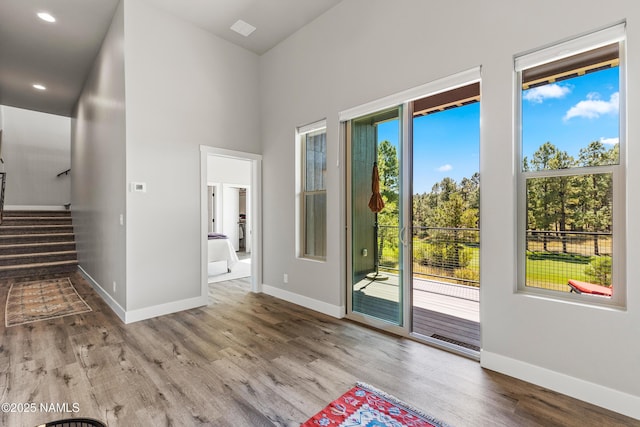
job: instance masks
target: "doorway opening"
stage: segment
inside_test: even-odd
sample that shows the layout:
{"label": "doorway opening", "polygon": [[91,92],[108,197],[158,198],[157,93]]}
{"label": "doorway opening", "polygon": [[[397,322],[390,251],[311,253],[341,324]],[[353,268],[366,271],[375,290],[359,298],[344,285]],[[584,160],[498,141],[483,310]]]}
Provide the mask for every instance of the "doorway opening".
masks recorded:
{"label": "doorway opening", "polygon": [[412,196],[411,252],[412,258],[412,333],[426,340],[475,352],[480,351],[480,329],[479,306],[480,274],[479,270],[480,244],[479,215],[480,191],[479,161],[480,119],[480,83],[468,85],[414,101],[412,108]]}
{"label": "doorway opening", "polygon": [[253,154],[202,146],[201,151],[202,225],[202,270],[203,292],[208,292],[208,284],[237,279],[250,280],[252,291],[259,292],[261,283],[261,211],[260,194],[258,190],[261,186],[261,156]]}

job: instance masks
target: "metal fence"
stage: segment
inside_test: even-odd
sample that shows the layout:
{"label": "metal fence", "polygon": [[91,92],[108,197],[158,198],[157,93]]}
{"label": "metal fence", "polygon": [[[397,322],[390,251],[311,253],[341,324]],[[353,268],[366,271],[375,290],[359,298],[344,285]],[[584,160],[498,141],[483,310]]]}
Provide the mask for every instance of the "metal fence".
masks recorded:
{"label": "metal fence", "polygon": [[413,268],[414,275],[450,283],[454,283],[479,287],[479,228],[473,228],[417,227],[413,227],[413,253],[414,257]]}
{"label": "metal fence", "polygon": [[[479,229],[475,228],[414,227],[413,228],[413,275],[438,281],[479,287]],[[378,249],[380,268],[392,271],[398,271],[399,255],[399,228],[392,226],[379,226]]]}
{"label": "metal fence", "polygon": [[[608,232],[541,231],[531,230],[526,232],[526,286],[569,292],[568,280],[573,279],[607,286],[611,286],[611,274],[612,234]],[[413,227],[413,276],[436,281],[478,287],[479,283],[479,229],[473,228]],[[380,268],[389,271],[398,271],[399,257],[399,228],[395,226],[379,226],[378,251]]]}
{"label": "metal fence", "polygon": [[529,230],[526,234],[526,286],[569,292],[568,280],[572,279],[607,286],[611,286],[612,262],[612,234],[608,232],[543,231]]}

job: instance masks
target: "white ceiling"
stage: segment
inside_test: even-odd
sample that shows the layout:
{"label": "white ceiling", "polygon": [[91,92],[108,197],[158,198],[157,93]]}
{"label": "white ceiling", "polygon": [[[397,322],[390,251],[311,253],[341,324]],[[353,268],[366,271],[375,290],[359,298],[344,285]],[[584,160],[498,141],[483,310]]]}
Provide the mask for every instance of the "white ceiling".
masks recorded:
{"label": "white ceiling", "polygon": [[[120,0],[0,0],[0,104],[61,115],[69,116]],[[145,0],[150,3],[198,26],[230,42],[259,54],[264,53],[342,0]],[[258,28],[248,37],[244,37],[229,29],[239,18]],[[40,20],[35,13],[46,11],[57,17],[57,22],[52,24]],[[47,87],[47,91],[38,91],[32,88],[33,83],[41,83]]]}
{"label": "white ceiling", "polygon": [[[0,104],[63,115],[70,115],[72,106],[78,96],[83,83],[116,9],[119,0],[0,0]],[[35,14],[41,11],[47,11],[57,18],[57,22],[52,24],[40,20]],[[47,91],[37,91],[31,87],[37,82],[47,86]]]}
{"label": "white ceiling", "polygon": [[[158,7],[186,20],[228,41],[261,55],[307,24],[340,2],[342,0],[146,0]],[[257,28],[249,37],[243,37],[229,29],[239,18]]]}

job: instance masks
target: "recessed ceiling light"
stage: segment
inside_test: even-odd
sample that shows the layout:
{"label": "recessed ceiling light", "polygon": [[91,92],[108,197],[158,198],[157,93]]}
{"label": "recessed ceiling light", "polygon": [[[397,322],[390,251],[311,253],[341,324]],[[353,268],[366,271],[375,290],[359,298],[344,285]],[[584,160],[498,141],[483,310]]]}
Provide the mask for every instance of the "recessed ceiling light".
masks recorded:
{"label": "recessed ceiling light", "polygon": [[246,37],[248,36],[256,30],[256,27],[253,26],[242,20],[239,20],[233,24],[230,28],[232,30]]}
{"label": "recessed ceiling light", "polygon": [[56,22],[56,18],[54,17],[50,14],[46,12],[41,12],[37,14],[38,17],[43,20],[51,23]]}
{"label": "recessed ceiling light", "polygon": [[40,84],[33,84],[33,86],[35,89],[42,90],[46,90],[46,87],[44,85]]}

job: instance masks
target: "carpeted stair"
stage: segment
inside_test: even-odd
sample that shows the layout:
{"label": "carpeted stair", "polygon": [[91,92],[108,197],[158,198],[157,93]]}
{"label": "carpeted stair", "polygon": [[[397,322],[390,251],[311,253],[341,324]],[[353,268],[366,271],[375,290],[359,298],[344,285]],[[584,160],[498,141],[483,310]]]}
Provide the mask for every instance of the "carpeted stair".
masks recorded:
{"label": "carpeted stair", "polygon": [[70,211],[5,211],[0,226],[0,279],[31,277],[39,277],[76,271],[77,266],[77,256],[71,216]]}

